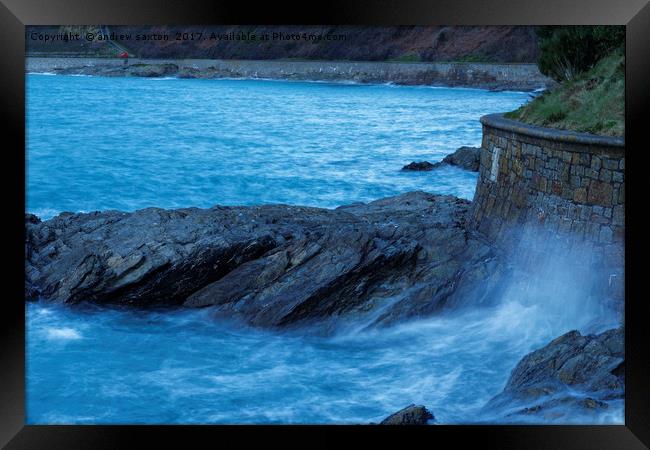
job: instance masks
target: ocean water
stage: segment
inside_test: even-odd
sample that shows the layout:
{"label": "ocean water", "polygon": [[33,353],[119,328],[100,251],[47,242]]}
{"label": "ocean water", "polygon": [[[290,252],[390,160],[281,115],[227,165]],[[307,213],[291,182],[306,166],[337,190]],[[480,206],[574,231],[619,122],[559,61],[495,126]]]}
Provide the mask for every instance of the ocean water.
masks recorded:
{"label": "ocean water", "polygon": [[[27,424],[180,424],[354,424],[375,423],[411,403],[424,404],[434,413],[438,424],[498,423],[509,419],[480,408],[503,388],[510,372],[522,356],[575,327],[590,331],[602,331],[609,326],[590,304],[568,318],[560,302],[542,307],[512,298],[493,308],[419,320],[380,330],[338,334],[328,337],[281,333],[242,328],[213,320],[209,309],[193,310],[178,309],[147,311],[107,308],[89,305],[73,308],[43,303],[27,303],[26,398]],[[573,412],[550,423],[623,423],[622,401],[595,417]],[[545,423],[545,419],[530,417],[532,423]]]}
{"label": "ocean water", "polygon": [[360,201],[364,202],[414,190],[473,198],[477,174],[453,167],[420,173],[401,173],[401,166],[420,159],[435,162],[464,145],[481,146],[481,126],[477,118],[484,114],[515,109],[530,97],[527,93],[443,88],[284,81],[117,78],[28,74],[26,84],[27,210],[45,219],[67,210],[73,212],[114,209],[129,211],[153,206],[168,208],[176,207],[276,203],[329,207]]}
{"label": "ocean water", "polygon": [[[437,88],[248,80],[192,80],[51,76],[27,75],[27,210],[47,219],[63,211],[133,210],[150,206],[175,207],[272,203],[276,202],[326,207],[371,200],[416,189],[472,199],[477,174],[450,167],[423,173],[403,173],[398,169],[412,160],[438,161],[461,145],[480,146],[481,128],[477,118],[484,114],[514,109],[529,98],[526,93]],[[437,423],[501,422],[506,418],[480,410],[487,400],[501,391],[513,366],[524,355],[570,329],[598,332],[614,325],[600,305],[580,301],[579,290],[562,279],[554,284],[550,275],[532,296],[513,289],[493,308],[419,320],[380,330],[343,332],[327,337],[301,333],[280,333],[244,328],[212,319],[209,309],[132,310],[83,305],[74,308],[42,302],[26,304],[26,390],[27,424],[222,423],[374,423],[411,403],[424,404],[434,412]],[[561,423],[622,423],[622,405],[613,403],[607,413],[592,418],[572,414]]]}

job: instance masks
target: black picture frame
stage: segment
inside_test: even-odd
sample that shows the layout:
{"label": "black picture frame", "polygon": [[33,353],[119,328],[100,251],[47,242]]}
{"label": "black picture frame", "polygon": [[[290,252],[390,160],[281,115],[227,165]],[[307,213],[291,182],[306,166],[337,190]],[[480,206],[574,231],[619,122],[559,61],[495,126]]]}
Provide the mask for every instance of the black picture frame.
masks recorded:
{"label": "black picture frame", "polygon": [[[645,296],[639,295],[642,265],[632,263],[641,257],[642,249],[639,245],[640,225],[633,220],[644,191],[634,188],[643,181],[641,157],[647,147],[643,117],[648,117],[650,61],[650,5],[646,0],[606,1],[583,0],[568,2],[561,0],[528,1],[506,0],[483,2],[464,0],[422,1],[342,1],[295,4],[276,2],[252,5],[245,2],[179,1],[163,5],[154,0],[134,2],[126,0],[2,0],[0,7],[0,47],[2,51],[2,121],[5,125],[3,173],[5,208],[4,220],[12,237],[5,240],[5,279],[2,305],[0,395],[0,443],[8,448],[131,448],[143,443],[180,443],[194,448],[201,440],[211,446],[239,447],[261,438],[264,445],[275,444],[324,447],[356,437],[381,439],[386,445],[391,441],[403,445],[407,438],[420,437],[437,446],[442,441],[461,446],[469,440],[476,444],[506,448],[563,448],[582,449],[616,448],[635,449],[650,446],[650,364],[646,332]],[[626,363],[625,426],[433,426],[427,427],[321,426],[25,426],[25,379],[24,293],[25,129],[25,25],[96,24],[268,24],[415,25],[584,25],[605,24],[626,25],[626,147],[637,152],[627,151],[627,181],[633,184],[627,191],[626,239]],[[297,432],[310,435],[294,439]]]}

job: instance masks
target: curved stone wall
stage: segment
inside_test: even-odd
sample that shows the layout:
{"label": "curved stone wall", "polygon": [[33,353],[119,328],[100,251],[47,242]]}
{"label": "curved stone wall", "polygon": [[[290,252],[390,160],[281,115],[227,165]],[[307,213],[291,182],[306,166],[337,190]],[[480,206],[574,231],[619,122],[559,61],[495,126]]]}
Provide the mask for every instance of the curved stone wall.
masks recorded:
{"label": "curved stone wall", "polygon": [[557,130],[527,125],[504,118],[500,113],[482,117],[483,135],[478,182],[472,207],[470,223],[471,227],[487,237],[517,251],[520,256],[534,262],[545,249],[552,248],[555,253],[577,251],[588,252],[594,266],[608,269],[610,285],[613,277],[622,283],[624,263],[625,203],[625,162],[624,139]]}

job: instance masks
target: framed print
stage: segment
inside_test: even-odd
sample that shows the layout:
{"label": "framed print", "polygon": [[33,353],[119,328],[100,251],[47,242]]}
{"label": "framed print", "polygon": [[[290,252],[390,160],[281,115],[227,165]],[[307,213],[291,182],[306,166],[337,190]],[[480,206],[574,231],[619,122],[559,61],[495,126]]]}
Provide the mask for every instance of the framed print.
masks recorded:
{"label": "framed print", "polygon": [[2,14],[6,66],[2,93],[7,133],[9,221],[19,238],[11,239],[4,333],[3,442],[8,448],[131,447],[156,436],[167,444],[173,439],[281,440],[293,434],[319,436],[325,446],[354,435],[404,440],[410,436],[477,442],[501,448],[648,448],[648,359],[639,282],[639,225],[633,219],[642,190],[633,184],[643,179],[640,157],[643,112],[647,112],[647,35],[650,7],[642,2],[554,5],[508,2],[329,4],[305,14],[273,3],[260,9],[223,3],[162,6],[69,2],[5,2]]}

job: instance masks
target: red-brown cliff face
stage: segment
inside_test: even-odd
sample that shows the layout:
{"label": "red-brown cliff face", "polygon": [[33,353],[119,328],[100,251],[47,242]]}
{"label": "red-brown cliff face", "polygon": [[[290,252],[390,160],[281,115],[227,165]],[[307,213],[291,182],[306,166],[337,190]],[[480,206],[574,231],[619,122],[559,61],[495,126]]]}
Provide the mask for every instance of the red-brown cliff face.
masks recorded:
{"label": "red-brown cliff face", "polygon": [[[116,42],[135,56],[147,58],[271,59],[292,58],[296,59],[377,61],[388,60],[419,61],[478,61],[503,63],[512,62],[536,62],[538,55],[538,42],[534,27],[520,26],[412,26],[390,27],[326,26],[238,26],[112,26],[107,30],[116,34],[128,35],[129,38]],[[34,38],[34,33],[59,33],[66,29],[54,26],[26,27],[26,46],[28,54],[62,54],[93,56],[117,54],[118,48],[105,41],[86,42],[83,32],[79,41],[63,41],[47,42]],[[141,38],[166,36],[166,40]],[[331,36],[334,40],[318,39],[318,36]],[[88,28],[98,30],[97,26]]]}

